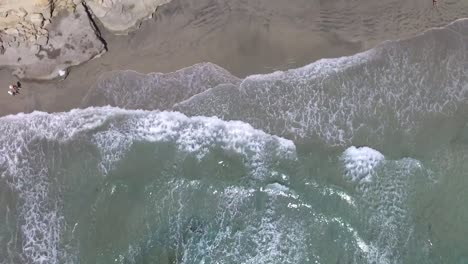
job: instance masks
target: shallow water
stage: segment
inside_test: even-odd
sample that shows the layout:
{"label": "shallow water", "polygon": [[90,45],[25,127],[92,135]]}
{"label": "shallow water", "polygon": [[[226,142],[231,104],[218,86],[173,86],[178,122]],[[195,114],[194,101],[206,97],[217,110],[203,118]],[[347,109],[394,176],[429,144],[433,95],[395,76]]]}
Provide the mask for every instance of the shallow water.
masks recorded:
{"label": "shallow water", "polygon": [[385,157],[385,153],[366,147],[336,148],[296,145],[291,141],[267,134],[241,122],[228,122],[213,118],[197,117],[189,118],[179,113],[135,111],[107,107],[73,111],[61,114],[36,113],[2,118],[2,127],[11,134],[21,135],[3,143],[2,174],[2,212],[1,255],[4,263],[201,263],[393,263],[463,263],[466,259],[466,197],[462,192],[468,185],[465,162],[468,152],[466,138],[462,138],[442,148],[431,158],[420,160],[409,157],[394,159]]}
{"label": "shallow water", "polygon": [[[90,94],[85,104],[106,103],[128,109],[106,106],[50,114],[39,112],[0,117],[0,129],[5,136],[0,139],[0,263],[468,263],[468,198],[465,194],[468,184],[468,113],[467,46],[468,24],[465,20],[405,41],[390,42],[364,53],[332,60],[322,60],[302,68],[239,79],[214,64],[201,64],[170,74],[142,75],[130,72],[116,72],[103,76]],[[124,96],[129,85],[140,97]],[[155,108],[178,111],[161,112]],[[169,93],[167,98],[153,97]]]}

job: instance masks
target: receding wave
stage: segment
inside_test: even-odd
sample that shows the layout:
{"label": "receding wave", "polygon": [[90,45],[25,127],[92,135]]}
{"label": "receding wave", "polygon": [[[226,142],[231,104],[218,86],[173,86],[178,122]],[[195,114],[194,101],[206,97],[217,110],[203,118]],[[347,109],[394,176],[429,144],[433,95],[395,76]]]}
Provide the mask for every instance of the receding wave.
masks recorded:
{"label": "receding wave", "polygon": [[[379,144],[383,139],[399,137],[403,139],[413,138],[423,132],[423,128],[435,120],[460,114],[466,115],[466,111],[458,113],[465,106],[468,93],[467,68],[467,41],[466,20],[462,20],[442,29],[433,29],[415,38],[394,42],[388,42],[372,50],[352,56],[335,59],[323,59],[302,68],[264,75],[256,75],[245,78],[237,89],[224,85],[175,106],[175,109],[191,115],[216,115],[228,119],[239,119],[247,122],[270,133],[294,139],[312,139],[316,138],[329,144],[341,145],[354,144]],[[205,107],[211,105],[212,100],[217,104],[213,107]]]}
{"label": "receding wave", "polygon": [[[240,82],[226,72],[211,65],[196,65],[181,72],[174,73],[180,81],[176,83],[167,82],[160,84],[160,76],[156,79],[140,76],[128,77],[128,72],[113,72],[111,78],[104,78],[97,86],[102,96],[98,96],[103,102],[122,107],[139,108],[173,109],[189,115],[216,116],[228,120],[241,120],[269,133],[297,140],[317,140],[333,145],[381,145],[382,139],[391,141],[400,138],[404,146],[425,133],[442,119],[463,115],[467,116],[466,101],[468,93],[467,68],[467,20],[460,20],[442,28],[432,29],[414,38],[386,43],[366,52],[337,59],[323,59],[301,68],[269,74],[248,76]],[[127,76],[129,82],[146,82],[142,87],[155,87],[148,90],[137,88],[137,93],[132,95],[126,94],[134,90],[127,85]],[[193,71],[199,74],[192,82]],[[164,94],[153,92],[158,89],[164,90]],[[201,88],[197,89],[190,88],[194,83]],[[183,89],[187,96],[178,96]],[[149,98],[144,103],[140,103],[141,98]],[[172,93],[171,88],[178,91]]]}
{"label": "receding wave", "polygon": [[[243,122],[204,117],[188,117],[180,113],[134,110],[103,107],[51,114],[37,112],[0,118],[1,129],[9,136],[2,141],[1,173],[12,199],[7,199],[0,207],[8,213],[2,221],[7,226],[0,251],[4,263],[116,263],[140,263],[149,262],[192,263],[220,261],[224,263],[304,263],[315,261],[335,262],[339,259],[357,263],[385,259],[392,263],[401,262],[407,254],[384,243],[389,240],[397,247],[403,238],[417,245],[424,241],[424,233],[408,234],[414,227],[411,211],[406,203],[414,186],[410,182],[419,165],[404,161],[384,161],[382,154],[360,154],[356,148],[341,155],[330,154],[338,163],[367,162],[367,156],[373,165],[367,167],[373,176],[350,189],[344,183],[341,187],[310,177],[305,168],[307,156],[298,156],[295,144],[291,141],[264,133]],[[356,179],[353,171],[342,171],[342,180]],[[324,162],[313,169],[329,169],[334,163]],[[383,226],[379,218],[390,216],[393,220]],[[400,185],[395,191],[390,186],[396,182]],[[400,172],[388,178],[394,168]],[[329,256],[330,250],[342,253]],[[342,158],[358,154],[360,158]],[[427,177],[423,169],[419,177]],[[386,236],[392,230],[392,240]],[[345,165],[348,170],[357,166]]]}
{"label": "receding wave", "polygon": [[[189,118],[179,113],[132,111],[106,107],[72,111],[68,113],[49,114],[36,112],[26,115],[7,116],[1,119],[2,131],[10,135],[2,140],[2,178],[16,198],[2,205],[2,209],[16,211],[16,225],[10,226],[9,235],[0,252],[6,263],[62,263],[80,259],[76,252],[92,249],[87,247],[72,245],[93,229],[93,224],[87,223],[88,219],[74,218],[76,207],[81,208],[83,215],[88,210],[91,218],[97,217],[108,209],[98,207],[113,201],[114,194],[121,194],[119,188],[131,188],[120,185],[119,180],[131,181],[143,176],[138,174],[154,174],[150,182],[155,188],[144,198],[153,201],[152,193],[160,192],[160,199],[168,199],[177,195],[186,202],[193,198],[190,189],[201,194],[212,189],[215,202],[224,203],[231,208],[220,205],[219,209],[235,215],[244,198],[236,196],[245,193],[248,200],[252,182],[283,181],[279,169],[285,169],[283,165],[296,160],[295,148],[293,142],[253,129],[250,125],[237,121],[227,122],[214,118],[197,117]],[[247,226],[259,232],[258,250],[268,250],[270,241],[264,244],[262,237],[273,235],[281,237],[284,231],[275,226],[284,224],[257,211],[259,219],[270,221],[257,226]],[[116,174],[122,173],[121,164],[133,159],[132,152],[140,148],[151,148],[147,157],[139,154],[141,168],[130,166],[136,175],[120,180]],[[185,230],[171,230],[191,219],[179,219],[176,224],[168,223],[170,235],[175,237],[174,245],[188,247],[175,252],[178,261],[182,261],[182,254],[189,254],[190,248],[177,238]],[[212,166],[211,173],[218,174],[223,185],[215,187],[205,178],[203,170],[205,165]],[[167,217],[176,219],[180,216],[178,210],[188,210],[186,214],[192,214],[193,205],[186,208],[175,200],[169,200],[169,206],[183,206],[173,212],[167,212]],[[144,158],[156,159],[166,153],[165,165],[155,164],[154,171],[147,170],[153,161],[145,164]],[[91,204],[80,205],[80,196],[85,194]],[[273,256],[262,256],[252,252],[252,257],[272,259]],[[298,258],[297,254],[282,256],[283,252],[277,252],[284,258]],[[288,236],[299,235],[297,229],[284,235]],[[235,186],[238,181],[245,182],[245,186]],[[229,239],[225,242],[228,251],[228,244],[236,242]],[[153,206],[164,206],[164,202],[160,201]],[[84,229],[83,222],[92,225]],[[95,193],[95,189],[103,188],[102,192]],[[246,230],[245,239],[250,239]],[[6,215],[6,222],[12,215]]]}
{"label": "receding wave", "polygon": [[[430,247],[428,243],[430,237],[427,230],[422,231],[417,239],[414,235],[416,227],[415,223],[416,211],[409,206],[418,199],[419,191],[429,188],[435,184],[431,171],[425,168],[420,161],[409,158],[405,158],[397,160],[387,160],[379,151],[366,147],[349,147],[343,154],[341,158],[344,169],[344,177],[356,183],[356,198],[361,209],[362,223],[367,226],[366,235],[374,237],[366,247],[366,257],[369,263],[430,263]],[[415,255],[407,254],[407,250],[420,253]]]}
{"label": "receding wave", "polygon": [[84,106],[110,105],[130,109],[164,110],[169,109],[175,104],[220,84],[228,83],[237,84],[241,81],[222,68],[212,63],[201,63],[190,67],[182,69],[172,73],[165,74],[159,73],[141,74],[134,71],[118,71],[108,72],[101,75],[95,86],[88,93],[86,97],[83,101]]}

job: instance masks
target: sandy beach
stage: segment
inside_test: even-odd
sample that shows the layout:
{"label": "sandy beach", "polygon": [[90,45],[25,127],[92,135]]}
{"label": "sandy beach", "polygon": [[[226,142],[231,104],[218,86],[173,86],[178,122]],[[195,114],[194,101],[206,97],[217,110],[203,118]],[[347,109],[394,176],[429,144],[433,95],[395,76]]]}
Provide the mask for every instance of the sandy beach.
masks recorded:
{"label": "sandy beach", "polygon": [[[425,0],[4,0],[0,1],[0,145],[0,264],[119,263],[214,263],[233,264],[338,263],[359,264],[468,263],[468,162],[468,0]],[[20,95],[8,96],[8,86],[22,77]]]}
{"label": "sandy beach", "polygon": [[7,85],[17,80],[6,69],[0,70],[0,87],[6,87],[0,94],[0,115],[4,115],[37,110],[50,112],[63,111],[79,107],[83,98],[102,73],[114,70],[133,70],[144,73],[153,72],[169,72],[201,62],[212,62],[226,69],[237,77],[244,77],[251,74],[273,72],[302,66],[319,59],[345,56],[369,49],[382,42],[391,39],[407,38],[430,28],[443,26],[459,18],[468,17],[468,2],[459,0],[440,0],[437,7],[433,7],[430,0],[398,1],[385,0],[377,2],[370,0],[349,1],[345,0],[334,1],[278,0],[271,1],[263,0],[240,1],[226,0],[204,0],[193,2],[175,0],[157,9],[153,18],[142,23],[139,29],[126,35],[118,36],[106,31],[99,25],[102,36],[106,42],[108,51],[101,57],[72,68],[68,77],[64,80],[38,82],[22,81],[23,87],[20,96],[12,97],[7,94]]}

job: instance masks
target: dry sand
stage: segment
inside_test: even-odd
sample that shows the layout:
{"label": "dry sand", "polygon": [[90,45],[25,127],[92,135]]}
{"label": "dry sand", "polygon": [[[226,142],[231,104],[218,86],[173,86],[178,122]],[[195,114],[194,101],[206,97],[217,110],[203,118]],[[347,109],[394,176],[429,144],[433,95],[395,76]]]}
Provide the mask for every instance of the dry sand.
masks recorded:
{"label": "dry sand", "polygon": [[0,93],[0,115],[38,110],[51,112],[68,110],[79,106],[87,91],[102,73],[111,70],[130,69],[145,73],[150,72],[170,72],[200,62],[209,61],[224,67],[235,75],[241,77],[256,73],[263,73],[302,66],[321,58],[338,57],[352,54],[371,48],[382,41],[409,37],[432,27],[442,26],[459,18],[468,17],[468,0],[440,0],[437,7],[433,8],[431,0],[241,0],[200,0],[194,1],[175,0],[158,10],[153,19],[144,22],[139,30],[131,33],[127,36],[115,36],[107,32],[102,32],[104,38],[107,42],[108,52],[99,58],[74,68],[66,80],[39,83],[23,82],[23,88],[19,96],[12,97],[7,94],[8,84],[16,81],[7,70],[0,70],[0,87],[4,87],[4,91]]}

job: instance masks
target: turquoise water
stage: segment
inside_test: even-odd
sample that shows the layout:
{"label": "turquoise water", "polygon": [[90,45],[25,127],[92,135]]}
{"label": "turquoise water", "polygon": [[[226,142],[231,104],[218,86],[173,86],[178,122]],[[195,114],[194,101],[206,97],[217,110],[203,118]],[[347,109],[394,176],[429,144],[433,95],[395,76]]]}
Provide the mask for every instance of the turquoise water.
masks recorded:
{"label": "turquoise water", "polygon": [[[20,114],[0,118],[0,129],[4,137],[0,139],[0,263],[468,263],[468,257],[468,164],[468,114],[466,102],[468,93],[466,21],[460,21],[445,28],[405,41],[387,43],[373,50],[349,57],[319,61],[302,68],[238,79],[214,64],[201,64],[166,75],[135,76],[128,72],[102,78],[91,95],[117,107],[91,107],[63,113],[42,113]],[[120,93],[128,85],[137,82],[143,96],[132,101]],[[158,104],[150,95],[177,86],[175,94]],[[179,92],[189,88],[187,96]]]}

